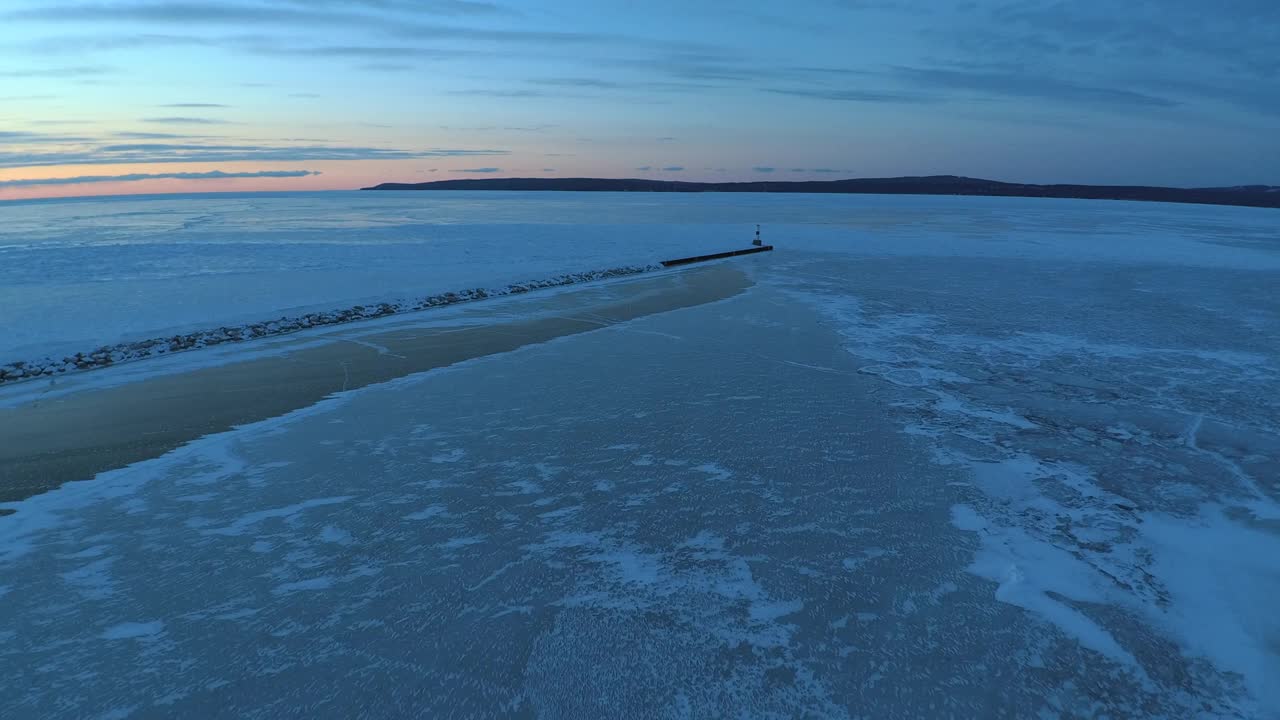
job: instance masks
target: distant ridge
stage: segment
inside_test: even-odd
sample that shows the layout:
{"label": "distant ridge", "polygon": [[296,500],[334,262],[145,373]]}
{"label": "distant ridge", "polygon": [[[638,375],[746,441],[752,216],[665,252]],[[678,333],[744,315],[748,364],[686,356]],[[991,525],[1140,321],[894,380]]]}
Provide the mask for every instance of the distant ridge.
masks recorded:
{"label": "distant ridge", "polygon": [[1146,186],[1056,185],[1019,184],[949,175],[937,176],[855,179],[820,181],[770,181],[717,183],[635,179],[569,178],[505,178],[459,179],[410,184],[402,183],[385,183],[362,190],[481,190],[504,191],[643,192],[748,192],[995,196],[1130,200],[1279,208],[1280,204],[1280,187],[1259,185],[1215,188],[1175,188]]}

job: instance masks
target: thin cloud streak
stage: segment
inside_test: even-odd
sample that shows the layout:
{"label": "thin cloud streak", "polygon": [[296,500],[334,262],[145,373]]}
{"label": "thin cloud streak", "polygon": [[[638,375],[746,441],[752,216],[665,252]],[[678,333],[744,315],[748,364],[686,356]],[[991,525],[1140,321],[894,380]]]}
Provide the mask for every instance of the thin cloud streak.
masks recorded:
{"label": "thin cloud streak", "polygon": [[492,149],[441,149],[417,150],[339,146],[285,146],[138,143],[101,146],[93,149],[62,152],[0,151],[0,168],[81,165],[171,163],[207,163],[252,161],[273,162],[297,162],[331,160],[399,160],[432,157],[471,157],[508,155],[511,151]]}
{"label": "thin cloud streak", "polygon": [[884,91],[841,90],[827,89],[777,88],[763,88],[764,92],[820,100],[843,102],[920,104],[924,103],[939,102],[942,98],[916,93]]}
{"label": "thin cloud streak", "polygon": [[[566,45],[624,46],[685,52],[708,49],[704,44],[638,37],[624,34],[543,30],[508,30],[437,24],[410,19],[402,15],[317,9],[312,3],[290,7],[254,6],[192,0],[174,0],[118,5],[64,3],[7,12],[0,17],[11,22],[27,22],[114,25],[124,23],[146,23],[162,25],[252,27],[277,26],[293,32],[302,27],[337,27],[347,30],[366,29],[419,40],[442,40],[555,47]],[[168,42],[182,36],[154,34],[155,40]],[[205,43],[205,38],[193,38],[193,42]],[[343,3],[344,8],[354,3]]]}
{"label": "thin cloud streak", "polygon": [[373,72],[407,72],[417,70],[416,66],[408,64],[390,63],[368,63],[355,66],[358,70]]}
{"label": "thin cloud streak", "polygon": [[140,118],[141,122],[160,124],[193,124],[197,125],[230,124],[226,120],[211,118],[172,116],[168,117],[158,117]]}
{"label": "thin cloud streak", "polygon": [[320,175],[320,171],[298,170],[281,171],[231,172],[218,171],[170,173],[140,173],[123,175],[81,176],[58,178],[45,178],[23,179],[0,181],[0,188],[72,185],[111,182],[131,182],[160,179],[207,180],[237,178],[293,178]]}
{"label": "thin cloud streak", "polygon": [[250,52],[267,55],[343,58],[364,58],[368,59],[393,58],[450,59],[475,54],[467,51],[405,46],[347,46],[315,46],[305,47],[269,46],[255,46],[249,48]]}
{"label": "thin cloud streak", "polygon": [[56,135],[29,131],[0,131],[0,144],[25,144],[58,143],[74,143],[93,142],[92,138],[77,136]]}
{"label": "thin cloud streak", "polygon": [[1114,105],[1157,108],[1173,108],[1181,103],[1131,90],[1085,85],[1052,77],[1029,74],[993,72],[978,72],[963,70],[897,66],[892,69],[893,76],[909,83],[929,88],[973,91],[1008,97],[1042,99],[1063,102],[1087,103],[1095,105]]}
{"label": "thin cloud streak", "polygon": [[103,66],[76,66],[70,67],[39,68],[18,70],[8,70],[0,71],[0,77],[23,78],[37,78],[60,79],[86,77],[95,77],[112,73],[115,69]]}
{"label": "thin cloud streak", "polygon": [[158,132],[118,131],[111,133],[111,137],[123,139],[195,139],[202,136],[172,133]]}

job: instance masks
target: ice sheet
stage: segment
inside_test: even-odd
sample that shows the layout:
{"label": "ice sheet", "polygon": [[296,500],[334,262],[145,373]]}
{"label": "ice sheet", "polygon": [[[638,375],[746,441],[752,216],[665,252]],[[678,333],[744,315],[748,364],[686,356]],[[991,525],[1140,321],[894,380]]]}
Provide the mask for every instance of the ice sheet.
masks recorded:
{"label": "ice sheet", "polygon": [[[23,716],[232,714],[241,717],[538,713],[549,716],[766,717],[1280,717],[1280,622],[1270,608],[1280,589],[1280,315],[1276,244],[1260,237],[1273,216],[1145,207],[1116,203],[975,207],[1005,223],[910,243],[940,206],[930,200],[891,223],[873,253],[848,246],[877,234],[851,226],[795,226],[796,247],[741,260],[757,282],[746,294],[346,393],[301,412],[195,442],[178,452],[18,503],[0,521],[0,672],[10,709]],[[692,214],[696,200],[627,199],[634,213]],[[780,216],[820,215],[826,199],[761,200]],[[1088,239],[1102,227],[1130,227],[1134,243]],[[1138,227],[1162,227],[1163,237],[1145,238]],[[1084,236],[1071,254],[1055,243]],[[1036,243],[1017,232],[1038,225]]]}
{"label": "ice sheet", "polygon": [[1259,209],[1116,202],[988,198],[700,194],[692,197],[635,193],[463,193],[383,192],[185,196],[4,202],[0,210],[0,363],[91,350],[103,345],[401,299],[478,287],[494,288],[560,274],[630,265],[747,246],[757,223],[765,223],[765,238],[783,248],[846,252],[858,255],[936,255],[1150,261],[1253,268],[1280,266],[1280,259],[1265,250],[1276,231],[1275,213]]}

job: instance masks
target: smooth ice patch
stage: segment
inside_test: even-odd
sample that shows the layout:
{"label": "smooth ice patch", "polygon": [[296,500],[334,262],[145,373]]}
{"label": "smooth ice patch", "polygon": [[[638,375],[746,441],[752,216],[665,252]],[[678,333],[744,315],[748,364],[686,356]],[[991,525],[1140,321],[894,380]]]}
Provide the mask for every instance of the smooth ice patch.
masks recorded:
{"label": "smooth ice patch", "polygon": [[421,510],[405,515],[403,519],[414,521],[424,520],[436,517],[447,516],[447,508],[443,505],[436,504],[427,507]]}
{"label": "smooth ice patch", "polygon": [[302,591],[313,591],[326,590],[330,588],[334,585],[334,578],[327,576],[313,578],[280,584],[274,588],[273,593],[279,595]]}
{"label": "smooth ice patch", "polygon": [[353,542],[352,535],[347,531],[333,525],[326,525],[322,530],[320,534],[320,539],[325,542],[344,545],[348,545]]}
{"label": "smooth ice patch", "polygon": [[148,640],[158,635],[164,631],[164,623],[158,620],[143,622],[125,622],[109,627],[100,634],[101,639],[114,640],[135,639]]}
{"label": "smooth ice patch", "polygon": [[473,535],[471,536],[456,537],[438,545],[441,549],[448,550],[456,550],[482,543],[486,540],[486,535]]}

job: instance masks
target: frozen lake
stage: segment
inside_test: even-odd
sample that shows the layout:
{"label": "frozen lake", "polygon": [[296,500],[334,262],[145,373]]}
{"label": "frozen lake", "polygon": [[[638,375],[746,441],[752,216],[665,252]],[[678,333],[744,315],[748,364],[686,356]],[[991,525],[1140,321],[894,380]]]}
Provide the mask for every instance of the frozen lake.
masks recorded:
{"label": "frozen lake", "polygon": [[[303,410],[196,441],[168,454],[13,504],[0,520],[0,688],[13,717],[997,717],[1280,718],[1280,433],[1280,212],[1108,202],[846,196],[329,195],[0,204],[0,306],[44,314],[60,335],[50,338],[33,316],[5,314],[10,352],[211,320],[198,312],[226,304],[227,318],[459,282],[503,282],[551,272],[740,246],[758,221],[777,252],[729,261],[751,280],[745,292],[346,392]],[[557,312],[573,315],[576,291],[564,291]],[[473,305],[498,321],[509,305]],[[93,221],[112,207],[119,220]]]}
{"label": "frozen lake", "polygon": [[89,350],[104,344],[227,325],[275,319],[286,314],[537,279],[560,274],[744,247],[760,222],[766,239],[791,249],[833,250],[861,255],[1025,257],[1139,261],[1257,268],[1275,266],[1276,214],[1262,210],[1155,204],[992,198],[805,195],[354,192],[185,196],[9,202],[0,205],[0,363]]}

